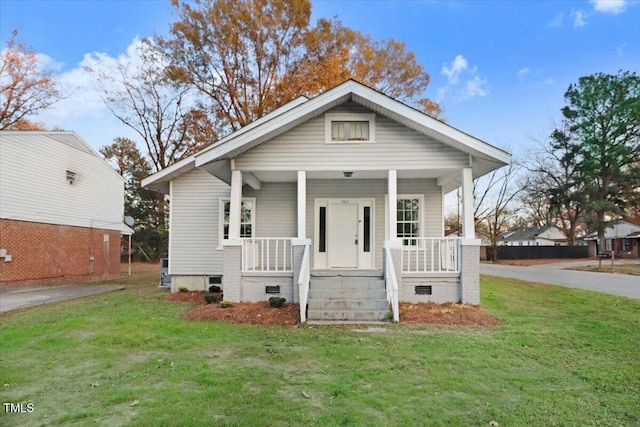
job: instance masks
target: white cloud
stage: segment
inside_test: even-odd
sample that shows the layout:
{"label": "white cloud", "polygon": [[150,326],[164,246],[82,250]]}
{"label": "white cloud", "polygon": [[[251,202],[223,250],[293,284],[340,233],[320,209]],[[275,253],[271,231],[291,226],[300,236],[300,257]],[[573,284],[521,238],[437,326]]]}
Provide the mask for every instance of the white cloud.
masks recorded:
{"label": "white cloud", "polygon": [[524,80],[526,76],[530,74],[531,72],[531,71],[529,67],[525,67],[517,71],[517,74],[520,79],[520,80]]}
{"label": "white cloud", "polygon": [[483,97],[489,94],[489,90],[487,88],[487,80],[478,76],[474,76],[472,79],[468,79],[464,87],[460,92],[458,99],[463,100],[469,99],[477,96],[479,97]]}
{"label": "white cloud", "polygon": [[606,13],[616,14],[620,13],[624,11],[626,7],[626,0],[591,0],[591,4],[592,3],[595,10],[599,12]]}
{"label": "white cloud", "polygon": [[454,60],[452,64],[445,63],[442,68],[441,73],[444,75],[446,75],[450,84],[454,84],[458,82],[459,75],[468,68],[468,63],[466,59],[461,55],[457,55]]}
{"label": "white cloud", "polygon": [[[438,89],[438,102],[442,101],[448,92],[457,92],[453,99],[456,101],[466,100],[475,97],[481,97],[485,96],[489,93],[487,79],[477,76],[477,66],[470,66],[466,58],[461,55],[457,55],[451,63],[445,63],[441,70],[441,74],[447,77],[447,85]],[[464,79],[464,83],[460,82]]]}
{"label": "white cloud", "polygon": [[573,27],[575,28],[579,28],[584,26],[587,24],[586,19],[586,15],[583,10],[578,9],[577,10],[573,10],[571,11],[571,15],[573,19]]}

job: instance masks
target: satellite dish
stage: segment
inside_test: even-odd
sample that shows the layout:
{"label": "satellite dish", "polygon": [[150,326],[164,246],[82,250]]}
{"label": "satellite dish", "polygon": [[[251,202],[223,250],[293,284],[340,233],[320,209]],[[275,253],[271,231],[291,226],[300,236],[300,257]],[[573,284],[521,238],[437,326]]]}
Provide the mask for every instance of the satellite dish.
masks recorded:
{"label": "satellite dish", "polygon": [[132,227],[134,226],[135,222],[134,218],[131,216],[125,216],[124,218],[124,222],[127,226]]}

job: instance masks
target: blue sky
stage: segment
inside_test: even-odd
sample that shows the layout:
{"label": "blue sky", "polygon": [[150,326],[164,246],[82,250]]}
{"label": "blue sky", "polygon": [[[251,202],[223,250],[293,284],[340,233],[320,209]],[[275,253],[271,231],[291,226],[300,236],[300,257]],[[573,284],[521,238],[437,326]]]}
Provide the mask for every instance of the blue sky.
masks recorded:
{"label": "blue sky", "polygon": [[[425,95],[441,103],[448,123],[468,133],[521,156],[549,133],[564,103],[563,95],[569,85],[582,76],[598,72],[615,73],[619,70],[640,71],[640,2],[627,0],[572,1],[337,1],[313,1],[312,23],[321,17],[337,16],[347,26],[371,35],[375,39],[393,38],[405,42],[432,78]],[[74,130],[94,148],[109,144],[118,136],[136,137],[133,133],[115,120],[96,98],[81,65],[111,60],[127,53],[134,40],[157,33],[166,34],[173,19],[170,3],[162,0],[112,1],[0,0],[0,41],[3,47],[13,28],[20,30],[20,39],[42,55],[48,67],[61,77],[67,98],[54,109],[37,118],[50,127]]]}

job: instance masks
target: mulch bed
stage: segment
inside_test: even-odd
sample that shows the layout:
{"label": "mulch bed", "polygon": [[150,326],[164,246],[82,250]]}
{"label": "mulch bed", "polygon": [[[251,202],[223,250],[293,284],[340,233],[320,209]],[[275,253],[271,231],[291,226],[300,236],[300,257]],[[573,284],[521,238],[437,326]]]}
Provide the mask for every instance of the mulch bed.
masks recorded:
{"label": "mulch bed", "polygon": [[[299,323],[299,305],[294,303],[285,303],[281,309],[273,309],[267,301],[255,303],[235,303],[233,307],[223,308],[217,303],[205,304],[204,296],[211,293],[201,291],[172,293],[164,298],[169,301],[177,301],[195,303],[200,305],[185,315],[184,319],[194,321],[226,321],[239,324],[276,325],[295,325]],[[416,304],[406,303],[400,303],[400,322],[410,324],[434,324],[468,326],[482,326],[489,327],[498,325],[499,321],[476,306],[464,304],[447,303],[443,304],[423,303]]]}
{"label": "mulch bed", "polygon": [[498,325],[499,321],[489,314],[480,309],[480,307],[466,304],[446,303],[442,304],[426,303],[420,303],[416,304],[408,303],[400,303],[400,321],[404,323],[456,325],[469,326],[485,326],[489,327]]}

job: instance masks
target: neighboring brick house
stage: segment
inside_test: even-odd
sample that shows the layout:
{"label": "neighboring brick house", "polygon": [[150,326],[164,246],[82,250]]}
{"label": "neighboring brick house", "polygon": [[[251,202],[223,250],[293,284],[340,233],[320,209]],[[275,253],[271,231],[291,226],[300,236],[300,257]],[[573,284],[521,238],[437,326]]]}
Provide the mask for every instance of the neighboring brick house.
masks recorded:
{"label": "neighboring brick house", "polygon": [[78,281],[115,277],[119,276],[121,234],[131,234],[131,230],[123,224],[124,202],[124,180],[88,145],[73,132],[65,131],[0,131],[0,284],[11,284]]}
{"label": "neighboring brick house", "polygon": [[598,240],[597,233],[592,233],[585,239],[589,245],[589,256],[595,256],[598,254],[606,253],[610,254],[613,253],[616,258],[626,258],[635,259],[640,258],[640,218],[622,218],[617,220],[609,227],[605,229],[605,248],[598,248]]}

